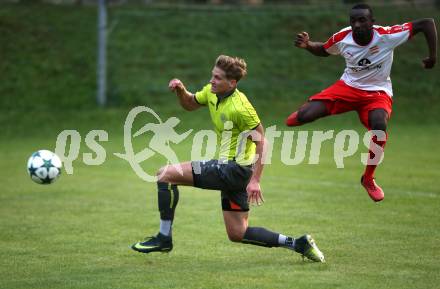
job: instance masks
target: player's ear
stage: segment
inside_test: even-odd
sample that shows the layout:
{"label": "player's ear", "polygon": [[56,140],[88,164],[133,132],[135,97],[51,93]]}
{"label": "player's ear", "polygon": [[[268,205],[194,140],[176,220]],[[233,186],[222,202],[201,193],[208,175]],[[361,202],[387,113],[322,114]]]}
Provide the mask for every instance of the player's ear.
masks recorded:
{"label": "player's ear", "polygon": [[229,79],[230,88],[232,88],[236,86],[237,84],[237,80],[233,79],[231,79],[230,81]]}

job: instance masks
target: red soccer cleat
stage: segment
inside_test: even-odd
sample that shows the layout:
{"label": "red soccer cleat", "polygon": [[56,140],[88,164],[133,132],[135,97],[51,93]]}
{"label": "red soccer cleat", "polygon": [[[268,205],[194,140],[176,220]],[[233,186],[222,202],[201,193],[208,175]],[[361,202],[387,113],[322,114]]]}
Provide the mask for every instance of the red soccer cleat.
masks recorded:
{"label": "red soccer cleat", "polygon": [[374,179],[375,178],[368,179],[364,179],[364,176],[362,176],[361,179],[361,183],[368,193],[368,194],[373,201],[378,202],[383,200],[384,198],[384,193],[382,189],[377,185]]}

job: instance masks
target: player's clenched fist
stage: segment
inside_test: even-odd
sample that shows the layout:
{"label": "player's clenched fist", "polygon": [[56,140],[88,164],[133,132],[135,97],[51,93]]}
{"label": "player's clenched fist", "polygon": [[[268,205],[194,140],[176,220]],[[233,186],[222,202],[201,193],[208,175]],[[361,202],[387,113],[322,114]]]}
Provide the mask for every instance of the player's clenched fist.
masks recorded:
{"label": "player's clenched fist", "polygon": [[310,40],[309,36],[307,32],[302,32],[298,34],[297,35],[295,42],[295,46],[299,47],[300,48],[307,48],[309,40]]}
{"label": "player's clenched fist", "polygon": [[169,89],[174,92],[175,91],[177,90],[175,89],[182,90],[184,89],[184,86],[182,82],[178,79],[172,79],[169,83]]}
{"label": "player's clenched fist", "polygon": [[424,68],[427,69],[432,69],[434,66],[436,62],[436,58],[434,57],[428,57],[422,60]]}

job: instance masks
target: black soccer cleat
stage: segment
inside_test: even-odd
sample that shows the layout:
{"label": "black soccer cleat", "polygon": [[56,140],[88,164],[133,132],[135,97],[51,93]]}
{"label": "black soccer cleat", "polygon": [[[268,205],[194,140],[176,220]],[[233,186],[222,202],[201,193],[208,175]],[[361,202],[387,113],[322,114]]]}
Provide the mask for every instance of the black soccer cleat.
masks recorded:
{"label": "black soccer cleat", "polygon": [[148,237],[142,242],[138,242],[132,245],[131,248],[136,251],[139,252],[143,253],[160,252],[169,252],[173,249],[172,238],[159,233],[155,236]]}
{"label": "black soccer cleat", "polygon": [[305,235],[300,237],[295,240],[294,250],[299,253],[303,256],[303,259],[305,257],[310,260],[316,262],[320,262],[324,263],[325,259],[323,254],[319,249],[313,239],[310,235]]}

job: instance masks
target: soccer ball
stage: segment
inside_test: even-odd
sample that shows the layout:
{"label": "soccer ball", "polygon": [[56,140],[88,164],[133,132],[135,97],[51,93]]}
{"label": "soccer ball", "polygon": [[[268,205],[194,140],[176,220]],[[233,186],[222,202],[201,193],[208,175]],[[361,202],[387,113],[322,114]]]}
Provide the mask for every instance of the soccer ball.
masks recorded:
{"label": "soccer ball", "polygon": [[61,173],[62,162],[58,156],[52,152],[47,150],[39,150],[31,155],[28,161],[27,166],[28,172],[30,176],[33,181],[39,184],[50,184],[57,180]]}

